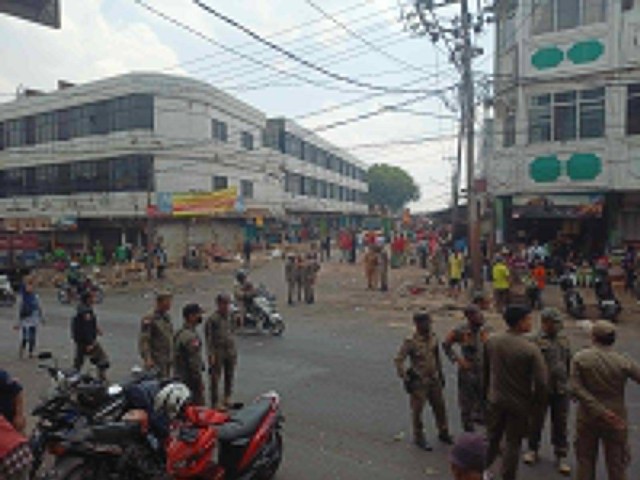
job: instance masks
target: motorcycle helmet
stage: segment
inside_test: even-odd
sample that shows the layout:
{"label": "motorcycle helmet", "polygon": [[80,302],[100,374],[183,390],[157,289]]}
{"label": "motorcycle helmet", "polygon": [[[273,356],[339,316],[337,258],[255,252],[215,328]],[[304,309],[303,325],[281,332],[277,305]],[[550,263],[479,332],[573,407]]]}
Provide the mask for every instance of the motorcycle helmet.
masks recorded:
{"label": "motorcycle helmet", "polygon": [[187,386],[178,382],[174,382],[168,384],[159,391],[155,398],[154,405],[154,410],[157,412],[163,412],[170,418],[176,418],[191,399],[191,392]]}
{"label": "motorcycle helmet", "polygon": [[245,281],[247,277],[247,273],[243,270],[238,270],[236,273],[236,280],[241,283]]}

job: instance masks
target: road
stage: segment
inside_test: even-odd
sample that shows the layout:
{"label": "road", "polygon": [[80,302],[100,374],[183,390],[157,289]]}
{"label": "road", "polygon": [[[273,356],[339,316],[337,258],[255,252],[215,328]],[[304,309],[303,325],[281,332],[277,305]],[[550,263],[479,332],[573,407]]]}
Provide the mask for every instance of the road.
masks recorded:
{"label": "road", "polygon": [[[449,478],[446,447],[436,442],[431,415],[427,413],[428,436],[436,446],[433,453],[418,451],[411,443],[408,401],[395,374],[392,360],[402,340],[411,330],[410,313],[401,307],[379,308],[382,292],[364,292],[361,268],[336,265],[326,268],[319,280],[318,304],[314,305],[281,306],[288,326],[283,338],[244,336],[238,337],[239,361],[235,400],[246,402],[269,389],[281,393],[285,418],[285,460],[278,476],[281,480],[377,479],[390,480],[425,478]],[[116,379],[124,375],[131,366],[139,363],[136,344],[139,319],[153,305],[150,292],[111,292],[97,311],[105,335],[101,342],[114,363],[109,377]],[[11,330],[14,312],[0,309],[0,329],[6,333],[0,337],[1,365],[19,377],[26,386],[30,406],[47,386],[46,377],[35,368],[35,360],[17,361],[17,335]],[[70,307],[56,304],[52,291],[42,294],[49,322],[40,331],[40,350],[54,350],[63,363],[71,364],[72,348],[69,338]],[[181,305],[194,300],[211,310],[216,293],[231,286],[231,275],[203,276],[197,287],[176,295],[173,310],[174,324],[178,325]],[[285,297],[281,262],[275,260],[251,274],[255,280],[266,284],[281,298]],[[447,381],[446,395],[452,434],[460,432],[454,367],[445,362]],[[634,385],[629,388],[628,402],[632,427],[632,453],[640,456],[640,433],[637,428],[640,417],[640,388]],[[639,328],[628,320],[621,328],[620,349],[640,358]],[[545,443],[542,463],[534,468],[522,465],[520,478],[527,480],[544,475],[556,476],[551,460],[551,448]],[[584,330],[572,323],[566,327],[575,347],[586,345],[589,338]],[[436,318],[436,331],[442,337],[457,320],[447,315]],[[634,460],[629,478],[638,478],[640,462]],[[602,470],[597,478],[606,478]]]}

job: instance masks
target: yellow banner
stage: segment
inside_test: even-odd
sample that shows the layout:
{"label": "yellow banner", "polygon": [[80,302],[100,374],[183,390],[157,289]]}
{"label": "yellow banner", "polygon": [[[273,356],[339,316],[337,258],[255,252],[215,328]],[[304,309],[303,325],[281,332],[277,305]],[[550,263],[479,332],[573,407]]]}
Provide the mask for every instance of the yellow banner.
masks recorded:
{"label": "yellow banner", "polygon": [[174,217],[195,216],[208,216],[233,212],[236,210],[237,196],[237,187],[232,187],[227,189],[213,192],[199,193],[174,193],[172,197],[172,212]]}

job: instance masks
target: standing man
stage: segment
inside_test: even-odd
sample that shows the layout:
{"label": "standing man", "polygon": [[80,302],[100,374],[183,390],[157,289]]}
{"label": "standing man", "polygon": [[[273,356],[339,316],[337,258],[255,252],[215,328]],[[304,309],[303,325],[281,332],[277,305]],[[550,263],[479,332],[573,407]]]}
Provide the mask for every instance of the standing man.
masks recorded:
{"label": "standing man", "polygon": [[175,375],[191,390],[193,403],[200,406],[204,405],[204,384],[202,376],[203,365],[202,358],[202,342],[197,332],[197,328],[202,322],[203,309],[197,304],[188,304],[183,309],[183,318],[184,322],[183,326],[176,334],[174,343],[175,347],[175,355],[174,359]]}
{"label": "standing man", "polygon": [[295,273],[295,282],[298,302],[302,302],[303,298],[304,288],[304,277],[306,266],[303,254],[298,254],[295,261],[295,267],[294,271]]}
{"label": "standing man", "polygon": [[376,251],[374,246],[368,247],[363,259],[364,263],[365,271],[365,275],[367,283],[367,289],[372,290],[376,288],[377,273],[378,267],[378,255]]}
{"label": "standing man", "polygon": [[603,443],[609,480],[627,480],[626,471],[630,462],[630,453],[628,441],[629,428],[625,400],[625,387],[628,379],[640,384],[640,366],[627,356],[614,351],[612,348],[616,340],[616,328],[612,323],[602,320],[595,322],[592,331],[592,346],[579,352],[574,356],[571,369],[571,391],[579,404],[576,423],[576,449],[577,471],[576,480],[596,480],[595,474],[599,443]]}
{"label": "standing man", "polygon": [[139,336],[139,352],[146,369],[157,369],[160,375],[167,380],[171,375],[171,369],[173,358],[173,350],[174,330],[169,312],[171,308],[172,296],[168,291],[161,291],[156,294],[156,303],[154,311],[146,315],[141,322],[141,330]]}
{"label": "standing man", "polygon": [[289,306],[293,304],[294,293],[296,282],[296,259],[294,255],[290,254],[286,256],[285,271],[285,279],[287,284],[288,302]]}
{"label": "standing man", "polygon": [[315,301],[315,285],[320,266],[317,260],[317,256],[313,253],[308,253],[303,273],[304,296],[306,304],[313,304]]}
{"label": "standing man", "polygon": [[[458,398],[461,414],[463,427],[466,432],[474,432],[474,423],[483,421],[484,417],[483,398],[483,369],[484,347],[489,337],[489,330],[485,327],[483,314],[476,305],[468,305],[464,311],[466,322],[452,330],[447,336],[443,344],[443,349],[451,362],[458,366]],[[453,346],[459,345],[460,353],[455,353]]]}
{"label": "standing man", "polygon": [[237,354],[233,334],[235,327],[234,320],[229,310],[230,298],[227,294],[218,294],[217,299],[217,309],[207,320],[205,324],[205,338],[210,378],[211,407],[215,408],[219,406],[218,388],[220,377],[224,373],[224,395],[223,406],[229,406],[233,390],[235,368],[237,361]]}
{"label": "standing man", "polygon": [[510,271],[502,256],[497,256],[492,271],[492,276],[494,295],[494,302],[496,311],[503,313],[504,309],[507,305],[509,301],[510,279]]}
{"label": "standing man", "polygon": [[449,278],[450,296],[455,299],[457,299],[460,293],[462,285],[462,278],[465,266],[464,263],[464,257],[459,250],[454,250],[448,259],[449,273]]}
{"label": "standing man", "polygon": [[103,334],[97,324],[97,318],[93,308],[93,294],[91,290],[87,289],[82,292],[76,314],[72,319],[72,323],[71,327],[73,340],[75,344],[74,369],[80,371],[84,363],[86,357],[90,358],[91,363],[95,365],[98,371],[99,377],[102,381],[106,381],[106,371],[109,367],[109,359],[97,339],[97,337]]}
{"label": "standing man", "polygon": [[531,411],[543,404],[547,381],[544,360],[538,347],[528,340],[525,336],[532,329],[532,317],[530,309],[525,306],[511,305],[506,308],[504,318],[508,327],[507,331],[490,337],[485,345],[484,375],[488,401],[486,422],[489,445],[487,456],[487,466],[491,466],[500,452],[500,445],[504,436],[506,445],[502,454],[501,480],[516,480],[522,440],[528,435],[528,421]]}
{"label": "standing man", "polygon": [[568,451],[567,428],[570,402],[568,385],[571,354],[569,339],[562,331],[563,327],[562,319],[559,311],[553,308],[547,308],[541,312],[542,331],[535,337],[534,341],[540,349],[543,355],[549,376],[549,381],[545,401],[539,410],[533,412],[532,424],[529,434],[529,451],[523,457],[524,462],[531,465],[537,463],[539,459],[538,452],[547,410],[551,412],[552,442],[555,453],[558,472],[567,476],[571,474],[571,469],[566,460]]}
{"label": "standing man", "polygon": [[389,265],[390,261],[389,254],[384,244],[378,246],[378,265],[380,277],[380,290],[384,292],[388,291],[388,287]]}
{"label": "standing man", "polygon": [[[404,381],[406,391],[410,396],[414,441],[417,446],[430,452],[432,448],[425,438],[422,417],[425,404],[429,403],[435,416],[440,441],[447,444],[452,444],[452,438],[449,432],[445,404],[443,395],[444,379],[439,350],[439,342],[432,328],[432,320],[430,314],[425,311],[418,311],[414,316],[415,333],[404,341],[395,359],[395,364],[398,376]],[[408,357],[410,361],[410,368],[405,371],[405,362]]]}

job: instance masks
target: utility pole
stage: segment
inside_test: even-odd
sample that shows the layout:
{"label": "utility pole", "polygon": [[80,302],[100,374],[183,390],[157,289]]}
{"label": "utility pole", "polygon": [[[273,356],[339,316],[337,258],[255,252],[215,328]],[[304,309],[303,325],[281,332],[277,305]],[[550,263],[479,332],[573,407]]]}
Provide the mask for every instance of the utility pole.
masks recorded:
{"label": "utility pole", "polygon": [[[486,11],[482,8],[479,0],[475,14],[470,11],[469,0],[414,0],[409,10],[404,12],[404,19],[410,31],[421,36],[429,36],[434,44],[443,42],[450,52],[451,62],[457,67],[461,77],[459,96],[461,107],[461,122],[459,127],[458,150],[458,175],[460,175],[464,138],[467,178],[468,244],[472,267],[473,289],[478,290],[483,288],[482,267],[482,258],[480,244],[480,231],[477,195],[475,184],[475,88],[472,66],[474,58],[483,52],[474,45],[473,36],[482,32],[484,28]],[[460,4],[459,15],[450,20],[440,20],[436,14],[436,10],[448,8],[459,2]],[[453,195],[454,207],[452,218],[454,229],[459,217],[456,207],[458,194],[457,188]]]}

